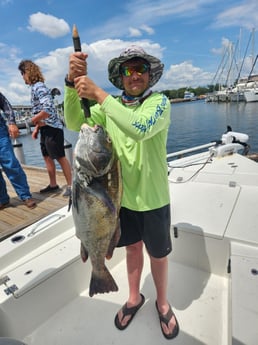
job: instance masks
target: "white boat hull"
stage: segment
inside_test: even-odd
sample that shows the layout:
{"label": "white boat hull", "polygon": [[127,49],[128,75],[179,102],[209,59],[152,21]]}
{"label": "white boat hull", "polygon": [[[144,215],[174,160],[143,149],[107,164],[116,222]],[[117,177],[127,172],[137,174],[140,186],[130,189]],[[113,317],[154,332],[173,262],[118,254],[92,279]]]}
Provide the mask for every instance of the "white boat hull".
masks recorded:
{"label": "white boat hull", "polygon": [[244,92],[245,101],[248,102],[257,102],[258,100],[258,89],[254,88],[252,89],[246,89]]}

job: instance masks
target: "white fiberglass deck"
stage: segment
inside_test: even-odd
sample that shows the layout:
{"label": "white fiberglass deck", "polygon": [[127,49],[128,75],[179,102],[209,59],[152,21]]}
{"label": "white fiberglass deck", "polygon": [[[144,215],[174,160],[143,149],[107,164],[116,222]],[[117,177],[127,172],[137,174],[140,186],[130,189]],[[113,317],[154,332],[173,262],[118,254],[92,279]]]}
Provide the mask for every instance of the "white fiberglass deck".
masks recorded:
{"label": "white fiberglass deck", "polygon": [[[151,275],[146,261],[146,266],[144,271],[141,290],[146,298],[146,302],[126,331],[120,331],[115,328],[113,318],[120,307],[126,300],[127,296],[126,271],[124,260],[111,271],[119,286],[119,292],[106,295],[101,295],[89,298],[87,290],[51,317],[31,334],[24,339],[28,345],[43,345],[47,344],[64,345],[73,345],[89,344],[93,345],[106,344],[123,344],[127,345],[136,344],[167,344],[167,340],[162,336],[155,306],[155,295]],[[180,325],[180,335],[173,340],[173,344],[190,345],[208,344],[210,345],[227,344],[222,340],[227,338],[227,324],[225,320],[227,313],[227,280],[215,276],[170,262],[169,296]],[[213,316],[211,322],[208,316],[211,312]],[[213,331],[216,324],[216,332]]]}

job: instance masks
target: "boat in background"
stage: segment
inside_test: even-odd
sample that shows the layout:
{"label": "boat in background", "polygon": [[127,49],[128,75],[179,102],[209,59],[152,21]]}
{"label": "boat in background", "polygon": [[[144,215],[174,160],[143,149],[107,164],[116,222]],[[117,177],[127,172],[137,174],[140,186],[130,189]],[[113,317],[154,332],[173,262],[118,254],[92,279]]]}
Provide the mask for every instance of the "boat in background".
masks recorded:
{"label": "boat in background", "polygon": [[184,95],[184,100],[193,101],[197,100],[197,98],[194,93],[189,91],[190,90],[185,90]]}
{"label": "boat in background", "polygon": [[219,90],[214,91],[207,94],[206,102],[251,102],[256,101],[256,83],[258,80],[258,75],[253,74],[253,73],[258,56],[253,60],[254,53],[253,50],[251,55],[252,59],[252,65],[251,70],[248,77],[239,77],[243,72],[243,67],[246,62],[247,58],[248,49],[251,39],[253,43],[252,45],[254,48],[255,36],[255,32],[254,28],[253,28],[249,38],[244,56],[239,69],[236,63],[236,56],[238,52],[238,45],[240,40],[238,40],[235,46],[230,41],[228,46],[225,50],[221,61],[219,66],[211,83],[211,85],[219,85]]}
{"label": "boat in background", "polygon": [[[257,226],[258,210],[257,206],[258,194],[258,164],[245,156],[248,150],[248,135],[229,130],[217,141],[174,153],[168,154],[168,179],[171,196],[172,223],[171,228],[173,250],[169,257],[169,280],[168,285],[169,297],[180,326],[179,335],[172,342],[177,345],[257,345],[258,333],[257,325],[258,305],[258,235]],[[91,262],[82,263],[79,253],[80,243],[76,237],[72,214],[65,207],[0,242],[0,345],[12,344],[43,345],[119,344],[130,345],[134,343],[145,345],[167,344],[167,340],[162,335],[155,305],[156,298],[147,253],[141,283],[141,291],[146,298],[146,302],[127,329],[122,332],[114,327],[114,316],[126,300],[128,293],[125,254],[124,248],[117,248],[112,259],[106,263],[119,288],[117,292],[89,297],[88,289],[91,272]]]}
{"label": "boat in background", "polygon": [[245,89],[244,92],[245,101],[248,102],[258,102],[258,88],[256,87],[252,87],[254,88]]}
{"label": "boat in background", "polygon": [[245,101],[248,102],[254,102],[258,101],[258,75],[252,75],[252,73],[258,58],[258,55],[256,55],[256,57],[253,63],[253,65],[245,87],[244,92]]}
{"label": "boat in background", "polygon": [[16,120],[16,124],[19,130],[24,129],[28,130],[27,131],[27,133],[30,133],[31,132],[31,128],[35,126],[31,120],[31,117],[23,117],[25,118],[20,118]]}

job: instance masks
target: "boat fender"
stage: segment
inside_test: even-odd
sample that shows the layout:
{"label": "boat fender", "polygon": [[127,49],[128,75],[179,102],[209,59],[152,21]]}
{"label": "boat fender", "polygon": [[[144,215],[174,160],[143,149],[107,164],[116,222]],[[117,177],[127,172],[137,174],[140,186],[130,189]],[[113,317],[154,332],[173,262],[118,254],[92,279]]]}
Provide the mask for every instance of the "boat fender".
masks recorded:
{"label": "boat fender", "polygon": [[229,143],[231,144],[227,144],[221,145],[216,147],[214,146],[209,149],[210,153],[211,154],[215,157],[222,157],[238,152],[239,150],[243,150],[243,145],[242,145],[238,143]]}
{"label": "boat fender", "polygon": [[222,135],[221,139],[222,143],[227,144],[236,142],[245,143],[249,140],[249,136],[247,134],[238,132],[230,131]]}

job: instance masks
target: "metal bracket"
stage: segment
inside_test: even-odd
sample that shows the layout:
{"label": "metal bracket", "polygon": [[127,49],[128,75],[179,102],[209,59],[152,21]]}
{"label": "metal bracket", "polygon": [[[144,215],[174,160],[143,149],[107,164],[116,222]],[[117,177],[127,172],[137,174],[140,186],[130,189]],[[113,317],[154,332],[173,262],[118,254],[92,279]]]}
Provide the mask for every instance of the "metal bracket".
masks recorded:
{"label": "metal bracket", "polygon": [[13,293],[18,290],[18,288],[14,283],[13,285],[4,290],[4,292],[5,292],[7,296],[11,294],[15,294]]}
{"label": "metal bracket", "polygon": [[227,269],[227,273],[230,274],[231,272],[231,260],[229,257],[228,262]]}
{"label": "metal bracket", "polygon": [[173,228],[174,232],[174,237],[177,238],[178,238],[178,229],[175,225]]}
{"label": "metal bracket", "polygon": [[8,287],[6,284],[11,279],[7,276],[2,276],[4,277],[0,277],[0,286],[3,285],[7,286],[6,287],[6,289],[4,289],[4,291],[7,296],[11,294],[15,294],[13,293],[18,290],[18,289],[17,285],[14,284]]}
{"label": "metal bracket", "polygon": [[7,276],[3,276],[5,277],[0,277],[0,285],[2,285],[6,283],[6,282],[10,280],[11,279]]}

